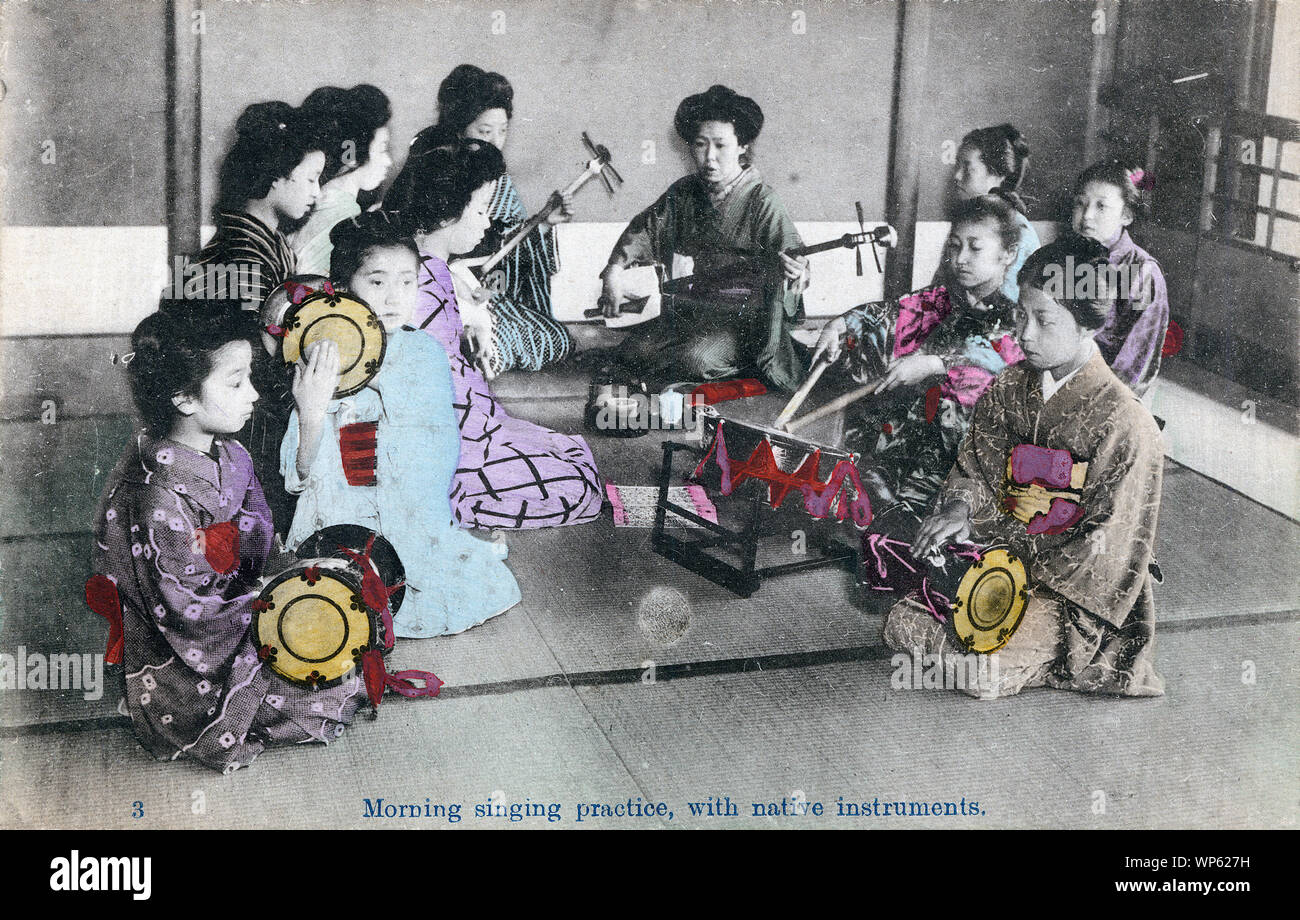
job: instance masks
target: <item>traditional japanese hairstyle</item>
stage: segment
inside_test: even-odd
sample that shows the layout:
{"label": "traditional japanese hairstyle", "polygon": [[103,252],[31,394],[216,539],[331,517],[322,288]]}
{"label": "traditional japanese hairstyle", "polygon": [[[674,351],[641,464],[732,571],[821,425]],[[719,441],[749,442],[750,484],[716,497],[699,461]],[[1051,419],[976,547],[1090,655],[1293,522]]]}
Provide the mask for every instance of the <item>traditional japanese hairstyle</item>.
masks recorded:
{"label": "traditional japanese hairstyle", "polygon": [[752,98],[741,96],[724,85],[714,85],[703,93],[689,96],[683,100],[677,109],[674,120],[674,127],[679,136],[688,143],[692,142],[698,133],[700,124],[706,121],[716,121],[727,122],[733,125],[739,144],[746,147],[758,137],[764,123],[764,117],[760,107]]}
{"label": "traditional japanese hairstyle", "polygon": [[163,301],[159,310],[142,320],[132,334],[133,355],[127,367],[133,400],[147,430],[156,437],[169,434],[177,412],[173,399],[178,396],[197,396],[202,383],[212,371],[212,355],[231,341],[247,341],[256,348],[258,333],[256,314],[240,309],[237,301],[208,301],[191,299]]}
{"label": "traditional japanese hairstyle", "polygon": [[[1067,235],[1031,253],[1017,275],[1017,282],[1021,289],[1032,287],[1042,291],[1066,308],[1081,327],[1097,331],[1103,326],[1120,292],[1114,268],[1109,261],[1107,248],[1095,240],[1074,234]],[[1092,283],[1086,286],[1076,284],[1081,266],[1091,275]],[[1092,293],[1092,298],[1066,297],[1080,287]]]}
{"label": "traditional japanese hairstyle", "polygon": [[1120,189],[1123,203],[1135,220],[1144,216],[1145,208],[1140,188],[1149,187],[1151,180],[1142,169],[1129,167],[1119,160],[1108,160],[1095,163],[1084,170],[1075,183],[1073,193],[1077,196],[1090,182],[1099,182],[1112,185]]}
{"label": "traditional japanese hairstyle", "polygon": [[265,199],[276,180],[288,177],[309,153],[321,149],[320,140],[300,111],[282,101],[258,103],[248,106],[239,117],[235,125],[236,139],[223,161],[219,173],[218,210],[240,210],[247,201]]}
{"label": "traditional japanese hairstyle", "polygon": [[505,173],[505,161],[497,147],[483,141],[457,137],[444,144],[417,151],[414,146],[385,199],[384,208],[403,231],[411,235],[431,232],[459,219],[475,191],[485,184],[499,179]]}
{"label": "traditional japanese hairstyle", "polygon": [[[307,96],[300,109],[303,118],[317,138],[326,161],[320,180],[322,185],[342,174],[363,166],[368,161],[370,145],[379,129],[388,124],[392,116],[391,104],[385,93],[372,85],[361,84],[348,89],[330,86],[320,87]],[[345,162],[345,153],[351,147],[351,162]]]}
{"label": "traditional japanese hairstyle", "polygon": [[485,111],[495,108],[502,108],[510,119],[513,115],[513,88],[507,79],[499,73],[486,71],[472,64],[462,64],[454,68],[440,85],[437,97],[438,109],[438,127],[453,136],[458,136]]}
{"label": "traditional japanese hairstyle", "polygon": [[989,194],[968,199],[957,205],[952,216],[952,225],[955,229],[959,225],[989,219],[995,224],[1000,242],[1005,251],[1016,252],[1019,248],[1021,229],[1016,217],[1017,209],[1003,196]]}
{"label": "traditional japanese hairstyle", "polygon": [[418,260],[419,252],[412,236],[396,219],[383,210],[364,213],[335,225],[330,234],[332,249],[330,267],[330,276],[337,284],[346,284],[359,269],[370,251],[377,248],[398,247],[408,249]]}
{"label": "traditional japanese hairstyle", "polygon": [[1008,122],[1000,125],[973,130],[963,137],[959,148],[966,148],[976,150],[987,171],[1001,178],[1002,182],[990,193],[1000,195],[1022,213],[1026,213],[1025,204],[1019,192],[1027,165],[1030,149],[1021,132]]}

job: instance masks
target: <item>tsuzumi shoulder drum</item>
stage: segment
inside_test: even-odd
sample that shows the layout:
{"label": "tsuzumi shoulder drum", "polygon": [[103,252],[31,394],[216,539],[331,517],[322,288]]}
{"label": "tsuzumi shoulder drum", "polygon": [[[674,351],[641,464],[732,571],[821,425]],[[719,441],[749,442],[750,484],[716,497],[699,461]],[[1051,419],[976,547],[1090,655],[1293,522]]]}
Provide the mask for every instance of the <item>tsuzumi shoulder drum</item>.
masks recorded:
{"label": "tsuzumi shoulder drum", "polygon": [[288,308],[281,323],[283,338],[282,352],[284,361],[291,365],[300,360],[315,342],[325,339],[332,339],[338,346],[340,362],[340,380],[334,396],[340,398],[357,393],[379,373],[386,349],[386,334],[380,319],[364,301],[345,293],[336,293],[331,289],[312,293]]}
{"label": "tsuzumi shoulder drum", "polygon": [[870,531],[862,535],[862,564],[860,580],[868,590],[917,599],[939,622],[951,623],[960,642],[969,651],[986,654],[1005,646],[1023,619],[1028,598],[1026,569],[1022,561],[1006,547],[950,543],[936,557],[917,560],[909,550],[921,520],[900,505],[879,514]]}
{"label": "tsuzumi shoulder drum", "polygon": [[399,604],[402,596],[391,588],[401,582],[400,562],[390,543],[366,528],[342,525],[316,532],[299,547],[300,561],[275,575],[265,578],[254,606],[252,631],[260,659],[285,680],[315,689],[335,686],[352,672],[360,672],[362,655],[372,649],[384,651],[392,647],[391,610]]}

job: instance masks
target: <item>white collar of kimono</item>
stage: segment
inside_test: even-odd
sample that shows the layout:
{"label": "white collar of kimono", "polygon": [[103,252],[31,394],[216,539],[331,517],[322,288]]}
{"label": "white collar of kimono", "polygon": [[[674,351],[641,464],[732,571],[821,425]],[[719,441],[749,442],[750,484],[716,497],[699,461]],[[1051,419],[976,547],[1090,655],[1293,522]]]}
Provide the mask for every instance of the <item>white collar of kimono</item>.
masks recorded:
{"label": "white collar of kimono", "polygon": [[753,174],[752,167],[747,166],[741,169],[737,176],[722,186],[716,188],[705,182],[705,187],[711,202],[716,206],[726,199],[745,180]]}
{"label": "white collar of kimono", "polygon": [[1088,355],[1078,367],[1057,381],[1053,377],[1049,370],[1042,371],[1042,389],[1044,402],[1048,401],[1057,392],[1074,376],[1088,364],[1098,349],[1094,340],[1089,339],[1088,350]]}

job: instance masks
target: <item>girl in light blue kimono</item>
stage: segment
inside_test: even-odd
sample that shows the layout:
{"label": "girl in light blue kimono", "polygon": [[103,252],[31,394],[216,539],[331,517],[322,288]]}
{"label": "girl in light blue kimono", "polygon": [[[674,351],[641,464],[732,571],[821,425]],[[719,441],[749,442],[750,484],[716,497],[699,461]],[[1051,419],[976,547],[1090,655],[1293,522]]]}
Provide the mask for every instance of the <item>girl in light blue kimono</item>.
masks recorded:
{"label": "girl in light blue kimono", "polygon": [[[478,539],[453,523],[449,492],[461,451],[448,357],[438,343],[408,325],[416,306],[418,257],[414,242],[392,229],[383,212],[373,212],[338,226],[333,233],[332,277],[375,309],[389,336],[381,370],[365,389],[343,399],[332,399],[338,373],[338,353],[332,342],[324,342],[295,373],[294,390],[301,395],[282,446],[281,467],[289,491],[301,493],[287,542],[292,549],[321,527],[342,523],[359,524],[380,532],[395,546],[405,568],[407,592],[393,620],[397,637],[416,638],[459,633],[511,608],[521,600],[520,589],[505,563],[505,545]],[[374,465],[354,464],[350,444],[373,437]]]}

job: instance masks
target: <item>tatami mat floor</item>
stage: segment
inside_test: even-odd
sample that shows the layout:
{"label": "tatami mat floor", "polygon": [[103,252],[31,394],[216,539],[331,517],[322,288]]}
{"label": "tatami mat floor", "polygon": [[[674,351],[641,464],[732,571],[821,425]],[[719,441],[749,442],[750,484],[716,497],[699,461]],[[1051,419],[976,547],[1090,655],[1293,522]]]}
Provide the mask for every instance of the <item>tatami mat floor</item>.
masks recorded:
{"label": "tatami mat floor", "polygon": [[[990,704],[940,692],[890,689],[891,663],[879,640],[880,614],[842,571],[826,570],[773,580],[743,601],[652,553],[646,531],[614,528],[608,518],[577,528],[509,535],[510,562],[525,592],[521,607],[459,637],[404,643],[395,653],[396,666],[431,666],[448,682],[442,700],[385,703],[378,721],[361,718],[336,745],[269,751],[249,769],[226,778],[185,763],[156,764],[145,755],[107,699],[88,704],[69,694],[5,694],[0,745],[0,825],[33,827],[445,827],[447,818],[367,819],[365,803],[462,804],[462,827],[511,826],[509,818],[475,818],[474,805],[560,804],[560,821],[529,817],[514,826],[650,826],[731,825],[1177,827],[1295,826],[1300,687],[1296,664],[1300,619],[1295,559],[1300,548],[1300,526],[1182,467],[1168,465],[1161,519],[1158,662],[1170,689],[1162,700],[1113,700],[1040,690]],[[603,472],[623,485],[655,482],[662,434],[631,440],[591,439]],[[840,817],[838,797],[847,802],[977,802],[981,814],[950,817]],[[577,803],[626,801],[665,801],[674,817],[575,820]],[[681,638],[651,635],[637,619],[646,597],[669,598],[689,618]],[[579,402],[530,400],[526,416],[576,431]],[[753,818],[753,802],[823,802],[822,817]],[[736,818],[693,818],[687,804],[728,795],[741,811]],[[7,618],[5,648],[23,639],[23,624]]]}

